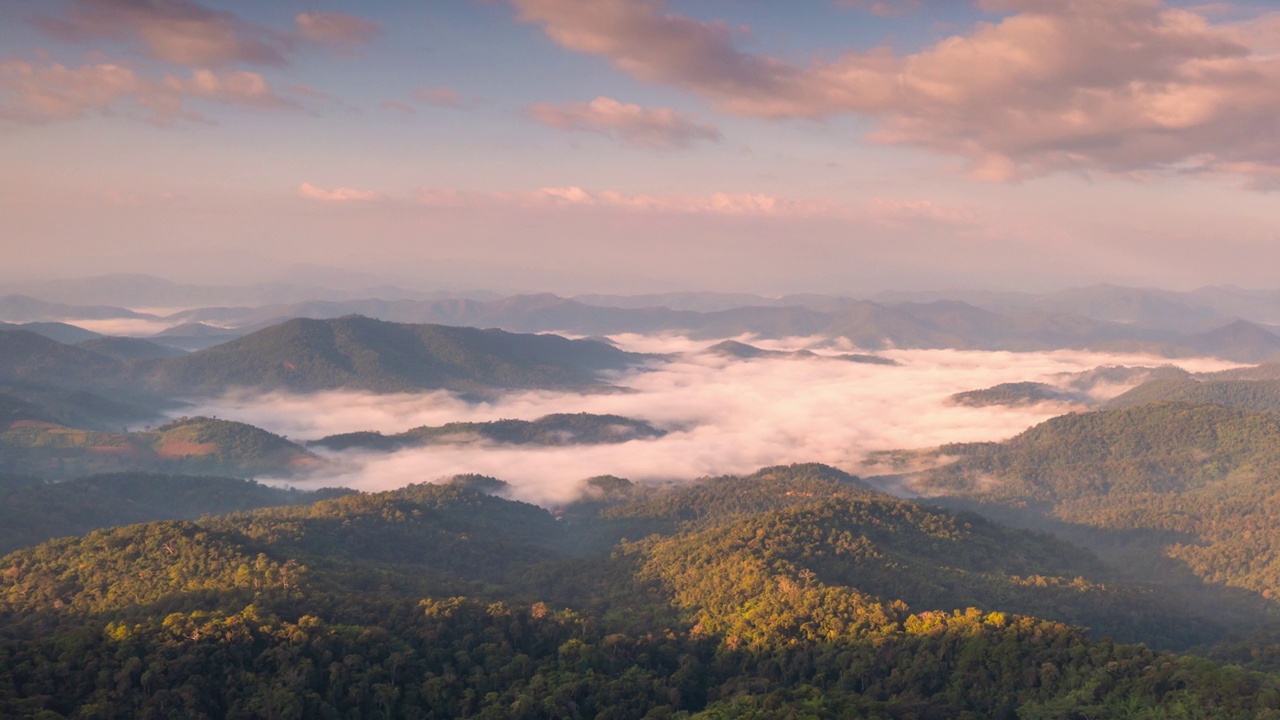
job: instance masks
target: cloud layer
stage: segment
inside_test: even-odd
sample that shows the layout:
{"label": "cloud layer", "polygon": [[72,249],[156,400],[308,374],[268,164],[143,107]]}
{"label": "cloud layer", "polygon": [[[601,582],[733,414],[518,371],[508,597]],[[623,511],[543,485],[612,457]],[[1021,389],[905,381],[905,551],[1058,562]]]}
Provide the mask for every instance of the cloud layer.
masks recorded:
{"label": "cloud layer", "polygon": [[1005,16],[906,56],[885,48],[850,52],[803,66],[739,49],[728,26],[678,15],[664,0],[513,0],[521,21],[540,25],[549,38],[567,49],[604,57],[619,69],[645,81],[682,87],[711,101],[729,113],[766,118],[822,118],[851,113],[876,118],[880,127],[870,136],[878,142],[916,146],[943,155],[964,158],[973,177],[1001,182],[1067,170],[1123,175],[1157,171],[1223,174],[1258,188],[1274,186],[1280,162],[1280,57],[1273,52],[1275,16],[1269,14],[1247,22],[1216,25],[1197,12],[1167,7],[1158,0],[981,0],[982,9]]}
{"label": "cloud layer", "polygon": [[[1076,352],[1032,353],[992,353],[943,350],[889,352],[903,365],[891,367],[834,360],[739,360],[695,354],[612,378],[636,392],[601,396],[532,391],[511,394],[492,402],[470,405],[444,392],[419,395],[375,396],[345,393],[227,397],[183,412],[209,414],[254,423],[301,441],[356,430],[401,431],[411,427],[466,420],[531,419],[553,412],[614,413],[647,420],[672,432],[662,439],[603,446],[538,449],[499,447],[438,448],[403,451],[388,455],[335,455],[348,465],[329,477],[314,479],[310,484],[341,484],[372,490],[443,478],[461,472],[480,472],[511,481],[519,498],[552,505],[573,498],[583,478],[607,472],[639,481],[685,480],[712,474],[748,472],[773,463],[822,461],[860,473],[859,462],[869,451],[932,446],[945,442],[1001,439],[1061,412],[1061,407],[972,408],[949,405],[945,399],[953,393],[1008,381],[1045,379],[1053,373],[1086,369],[1102,364],[1153,364],[1157,359]],[[696,350],[707,344],[679,338],[618,336],[624,347],[649,351]],[[759,344],[782,349],[810,344],[794,340]],[[1192,369],[1217,369],[1224,363],[1204,360],[1187,365]]]}

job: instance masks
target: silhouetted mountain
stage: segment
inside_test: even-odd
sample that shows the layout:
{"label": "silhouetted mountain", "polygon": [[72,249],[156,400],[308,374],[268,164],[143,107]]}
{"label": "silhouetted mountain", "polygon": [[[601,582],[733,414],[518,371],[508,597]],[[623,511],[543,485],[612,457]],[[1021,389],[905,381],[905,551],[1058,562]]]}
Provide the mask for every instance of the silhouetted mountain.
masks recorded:
{"label": "silhouetted mountain", "polygon": [[0,383],[0,392],[21,400],[39,409],[40,419],[71,427],[110,431],[120,430],[122,426],[134,425],[159,419],[163,410],[172,409],[174,404],[134,395],[132,400],[112,399],[86,391],[32,383]]}
{"label": "silhouetted mountain", "polygon": [[69,344],[73,344],[101,337],[103,335],[72,325],[59,322],[0,323],[0,331],[20,329],[34,332],[50,339]]}
{"label": "silhouetted mountain", "polygon": [[181,356],[187,354],[183,350],[164,346],[144,339],[125,337],[99,337],[77,343],[78,347],[102,354],[123,361],[128,361]]}
{"label": "silhouetted mountain", "polygon": [[0,555],[58,537],[81,535],[97,529],[161,520],[195,520],[202,517],[274,506],[305,504],[353,492],[329,489],[311,492],[273,488],[248,480],[203,476],[181,476],[138,473],[112,473],[53,482],[32,477],[0,474],[0,494],[5,499],[0,505]]}
{"label": "silhouetted mountain", "polygon": [[132,311],[124,308],[105,306],[78,306],[47,302],[23,295],[12,294],[0,298],[0,318],[12,322],[55,321],[71,319],[86,320],[119,319],[157,319],[156,316]]}
{"label": "silhouetted mountain", "polygon": [[560,446],[617,443],[640,439],[651,439],[665,436],[666,432],[658,429],[646,422],[616,415],[577,414],[559,413],[545,416],[532,421],[516,420],[502,420],[486,422],[455,422],[440,426],[425,426],[390,435],[374,432],[355,432],[329,436],[307,443],[333,450],[360,449],[386,451],[431,445],[451,445],[487,442],[502,444]]}
{"label": "silhouetted mountain", "polygon": [[1049,402],[1084,404],[1088,401],[1086,396],[1066,391],[1052,385],[1036,382],[1005,382],[989,388],[957,393],[950,396],[949,400],[955,404],[973,407],[1004,406],[1014,407]]}
{"label": "silhouetted mountain", "polygon": [[840,360],[850,362],[881,365],[899,365],[895,360],[874,355],[866,354],[847,353],[835,355],[820,355],[809,350],[787,351],[775,351],[767,350],[733,340],[726,340],[703,349],[704,353],[745,360],[758,359]]}
{"label": "silhouetted mountain", "polygon": [[196,322],[177,325],[150,336],[149,340],[160,345],[186,351],[201,350],[249,334],[253,330],[248,328],[224,328]]}
{"label": "silhouetted mountain", "polygon": [[1280,336],[1255,324],[1242,320],[1238,320],[1212,330],[1189,336],[1181,343],[1199,353],[1246,362],[1259,362],[1276,358],[1280,353]]}
{"label": "silhouetted mountain", "polygon": [[45,384],[73,388],[117,387],[124,370],[123,363],[113,357],[87,349],[58,342],[27,330],[11,330],[0,333],[0,382]]}
{"label": "silhouetted mountain", "polygon": [[602,385],[597,372],[625,367],[645,358],[601,343],[549,335],[521,335],[502,331],[432,325],[396,324],[356,316],[330,320],[293,320],[186,356],[157,361],[145,370],[148,387],[166,392],[195,395],[239,387],[291,390],[301,392],[338,388],[390,392],[429,389],[473,391],[500,388],[585,388]]}

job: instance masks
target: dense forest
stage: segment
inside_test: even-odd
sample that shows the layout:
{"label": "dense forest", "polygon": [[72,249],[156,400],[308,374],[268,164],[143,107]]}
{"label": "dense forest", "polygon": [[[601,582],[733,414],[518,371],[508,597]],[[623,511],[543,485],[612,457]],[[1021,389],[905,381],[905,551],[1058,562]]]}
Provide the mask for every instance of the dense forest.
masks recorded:
{"label": "dense forest", "polygon": [[1273,481],[1280,473],[1280,414],[1173,402],[1062,416],[1049,420],[1005,442],[945,446],[938,451],[955,462],[908,477],[908,483],[919,492],[946,493],[949,506],[969,508],[1009,523],[1046,529],[1094,550],[1133,579],[1159,581],[1180,593],[1191,612],[1244,624],[1271,621],[1280,595],[1280,533],[1274,520],[1280,510],[1280,490]]}
{"label": "dense forest", "polygon": [[8,412],[11,418],[22,416],[7,423],[0,415],[0,471],[32,474],[59,479],[103,472],[141,470],[158,472],[247,476],[270,473],[276,476],[287,476],[316,468],[321,463],[320,459],[302,447],[280,436],[247,424],[205,417],[179,418],[153,429],[148,427],[134,432],[110,432],[78,429],[40,420],[42,412],[31,404],[16,402],[4,403],[4,396],[0,396],[0,413]]}
{"label": "dense forest", "polygon": [[1215,660],[1157,649],[1198,643],[1214,629],[1181,622],[1150,587],[1116,580],[1096,557],[1051,537],[887,496],[830,467],[800,464],[661,490],[606,476],[589,480],[584,500],[553,513],[477,490],[503,488],[496,479],[475,477],[230,515],[115,527],[35,545],[0,558],[0,714],[17,717],[446,717],[589,718],[855,717],[890,718],[1280,717],[1280,678]]}

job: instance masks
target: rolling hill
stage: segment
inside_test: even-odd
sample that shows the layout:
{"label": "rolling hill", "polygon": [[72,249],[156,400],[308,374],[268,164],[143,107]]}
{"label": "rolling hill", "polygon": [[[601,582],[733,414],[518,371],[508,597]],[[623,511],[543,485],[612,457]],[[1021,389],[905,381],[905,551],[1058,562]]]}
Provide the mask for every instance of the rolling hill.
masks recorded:
{"label": "rolling hill", "polygon": [[234,387],[287,390],[301,392],[342,388],[380,392],[445,389],[474,392],[499,388],[587,388],[603,386],[599,372],[620,369],[644,360],[644,356],[626,353],[604,343],[545,335],[521,335],[502,331],[432,325],[407,325],[354,316],[330,320],[292,320],[186,356],[159,360],[141,370],[147,387],[156,391],[188,395],[215,393]]}
{"label": "rolling hill", "polygon": [[318,446],[333,450],[362,449],[388,452],[406,448],[434,445],[455,445],[477,443],[554,446],[618,443],[634,440],[659,438],[667,434],[646,422],[615,415],[556,413],[531,421],[507,419],[487,422],[455,422],[440,426],[424,426],[388,436],[377,432],[356,432],[329,436],[309,442],[308,446]]}
{"label": "rolling hill", "polygon": [[[1040,608],[1055,615],[1114,620],[1131,631],[1193,636],[1196,629],[1170,618],[1157,593],[1096,582],[1097,561],[1060,541],[870,492],[839,472],[815,466],[774,467],[735,482],[761,506],[739,501],[721,510],[718,490],[691,504],[700,520],[636,541],[582,546],[583,520],[557,520],[540,508],[492,497],[458,484],[412,487],[224,517],[147,523],[53,541],[0,558],[0,652],[11,672],[0,686],[0,713],[11,716],[98,714],[201,714],[211,716],[368,715],[442,717],[984,717],[1159,716],[1170,707],[1208,718],[1260,718],[1280,710],[1280,677],[1120,643],[1018,610]],[[700,494],[697,488],[648,491],[660,506],[664,492]]]}
{"label": "rolling hill", "polygon": [[243,423],[199,417],[176,420],[155,429],[129,433],[100,432],[67,427],[33,417],[15,419],[0,429],[0,468],[7,472],[33,474],[61,479],[96,473],[129,470],[176,473],[201,473],[236,476],[252,476],[267,474],[278,476],[298,474],[315,468],[322,462],[311,453],[279,436]]}
{"label": "rolling hill", "polygon": [[907,485],[919,492],[947,497],[947,504],[970,508],[1006,522],[1049,530],[1069,540],[1089,547],[1133,578],[1166,583],[1200,613],[1239,618],[1274,612],[1280,593],[1280,560],[1274,552],[1280,541],[1274,519],[1280,511],[1280,490],[1272,480],[1280,474],[1280,415],[1207,404],[1170,402],[1059,416],[1003,442],[944,446],[938,451],[955,462],[908,476]]}

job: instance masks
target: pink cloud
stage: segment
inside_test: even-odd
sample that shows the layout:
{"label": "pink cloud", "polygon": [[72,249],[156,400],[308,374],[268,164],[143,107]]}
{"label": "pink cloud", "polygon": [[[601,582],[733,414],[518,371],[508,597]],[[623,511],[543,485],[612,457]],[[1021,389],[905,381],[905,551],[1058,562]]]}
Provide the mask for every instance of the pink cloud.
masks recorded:
{"label": "pink cloud", "polygon": [[644,108],[637,104],[623,103],[608,97],[598,97],[589,103],[575,102],[557,104],[539,103],[530,107],[528,111],[531,117],[542,124],[561,130],[595,132],[613,137],[631,146],[645,148],[669,148],[686,147],[696,140],[722,140],[721,132],[713,124],[699,124],[694,116],[666,108]]}
{"label": "pink cloud", "polygon": [[383,32],[378,24],[362,18],[338,12],[304,12],[295,16],[295,22],[302,37],[312,42],[348,50],[362,47],[370,43]]}
{"label": "pink cloud", "polygon": [[596,208],[638,212],[685,214],[778,216],[838,216],[852,214],[848,208],[830,202],[793,199],[758,193],[714,193],[707,195],[680,195],[630,194],[612,190],[591,191],[575,186],[542,188],[534,191],[516,192],[481,192],[436,188],[421,188],[418,201],[424,205],[436,207],[491,207],[504,206],[528,208]]}
{"label": "pink cloud", "polygon": [[417,113],[416,109],[404,103],[393,101],[384,101],[379,104],[379,108],[399,114],[406,115],[412,115]]}
{"label": "pink cloud", "polygon": [[642,80],[685,88],[733,114],[771,118],[820,118],[854,113],[878,120],[873,141],[921,147],[935,153],[964,158],[973,177],[1000,182],[1064,171],[1128,175],[1136,171],[1181,172],[1190,168],[1280,167],[1280,57],[1274,51],[1276,19],[1269,15],[1218,26],[1196,12],[1166,7],[1158,0],[980,0],[981,8],[1008,15],[996,22],[977,23],[968,33],[949,37],[914,54],[900,55],[886,48],[856,51],[802,66],[739,50],[728,27],[675,14],[664,0],[513,0],[521,21],[540,25],[549,38],[569,50],[602,56],[619,69]]}
{"label": "pink cloud", "polygon": [[435,87],[433,88],[418,88],[413,95],[414,100],[423,103],[440,107],[460,109],[466,105],[462,96],[458,91],[448,87]]}
{"label": "pink cloud", "polygon": [[73,9],[64,19],[38,15],[32,22],[53,36],[67,41],[78,42],[101,39],[139,41],[153,58],[185,66],[216,67],[236,63],[275,66],[283,65],[289,41],[283,34],[242,21],[229,12],[212,10],[190,0],[151,0],[144,2],[129,0],[73,0]]}
{"label": "pink cloud", "polygon": [[287,109],[295,106],[276,95],[267,81],[258,73],[243,71],[216,72],[211,70],[195,70],[186,78],[168,75],[158,81],[141,77],[129,68],[112,64],[87,65],[71,69],[60,64],[37,66],[21,61],[0,62],[0,117],[31,123],[44,123],[81,117],[91,112],[110,112],[122,103],[135,105],[146,111],[148,121],[166,125],[179,119],[202,121],[202,116],[187,109],[188,101],[197,99],[225,105],[271,109]]}
{"label": "pink cloud", "polygon": [[297,187],[297,196],[306,199],[327,202],[337,202],[368,201],[380,199],[381,195],[377,192],[350,188],[340,187],[329,190],[304,182]]}

